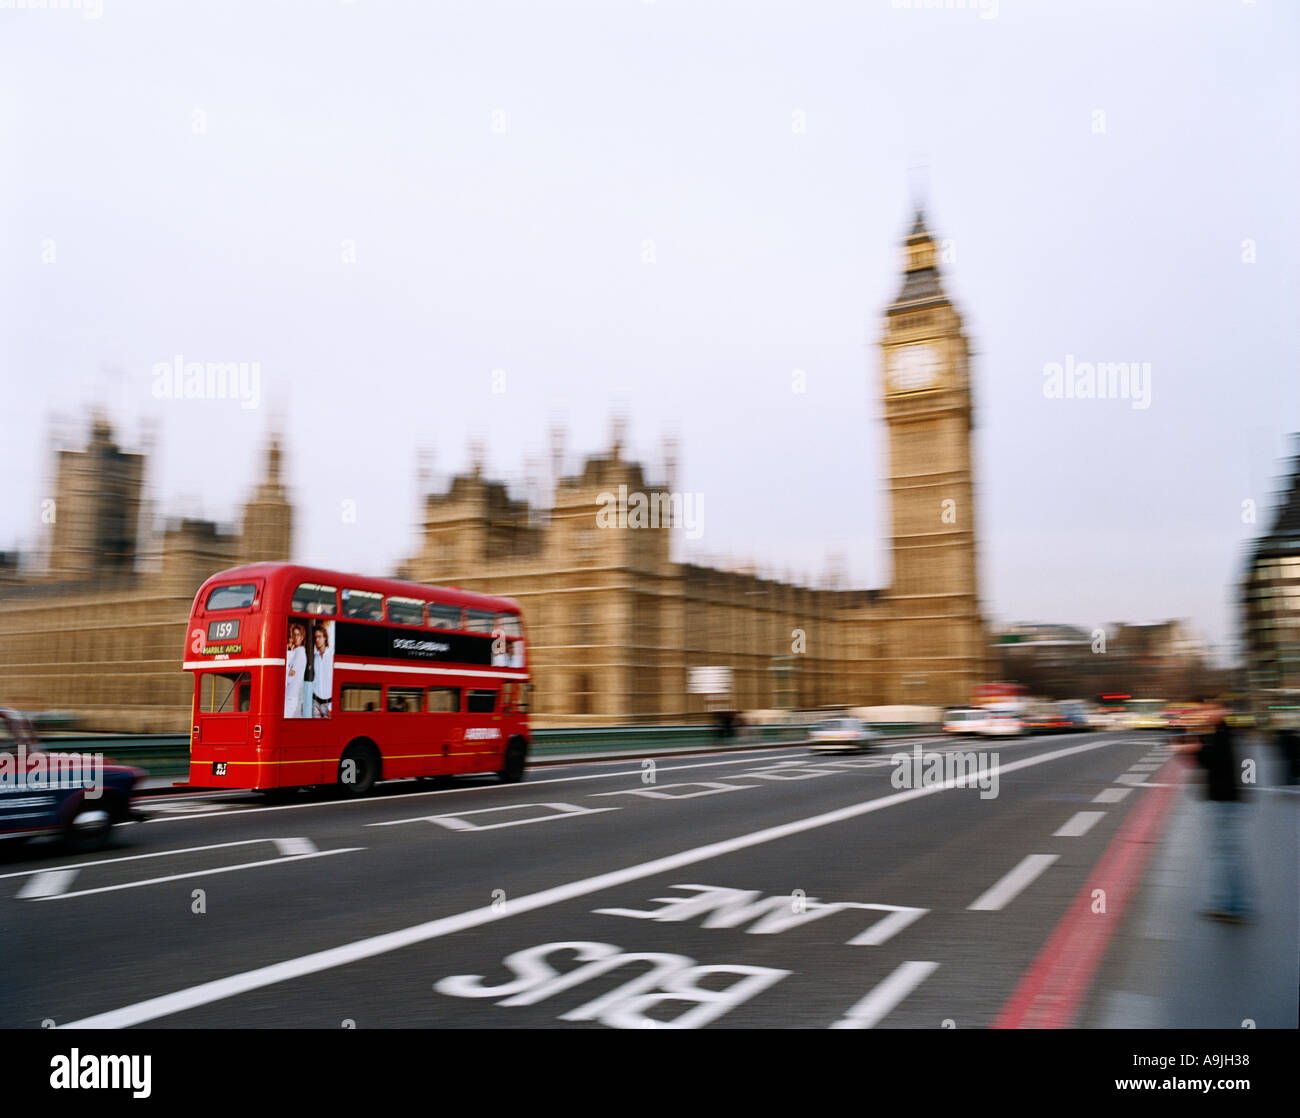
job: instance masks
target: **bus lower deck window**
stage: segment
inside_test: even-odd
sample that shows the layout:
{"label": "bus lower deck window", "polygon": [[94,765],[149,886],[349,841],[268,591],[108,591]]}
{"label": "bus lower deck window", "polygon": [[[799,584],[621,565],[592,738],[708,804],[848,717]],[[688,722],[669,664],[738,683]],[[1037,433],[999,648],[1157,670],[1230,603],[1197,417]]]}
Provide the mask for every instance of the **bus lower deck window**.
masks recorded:
{"label": "bus lower deck window", "polygon": [[374,711],[379,709],[380,697],[380,689],[374,686],[351,684],[346,684],[341,687],[340,698],[340,709],[344,712],[351,712]]}
{"label": "bus lower deck window", "polygon": [[248,712],[251,685],[249,672],[233,673],[204,672],[199,675],[200,690],[199,713],[229,713]]}
{"label": "bus lower deck window", "polygon": [[389,687],[388,692],[387,710],[391,712],[410,713],[421,712],[423,695],[420,688],[411,688]]}
{"label": "bus lower deck window", "polygon": [[469,713],[494,713],[496,705],[497,692],[493,690],[470,690],[468,694],[467,709]]}
{"label": "bus lower deck window", "polygon": [[428,703],[427,710],[431,713],[458,713],[460,709],[460,688],[437,687],[428,689]]}

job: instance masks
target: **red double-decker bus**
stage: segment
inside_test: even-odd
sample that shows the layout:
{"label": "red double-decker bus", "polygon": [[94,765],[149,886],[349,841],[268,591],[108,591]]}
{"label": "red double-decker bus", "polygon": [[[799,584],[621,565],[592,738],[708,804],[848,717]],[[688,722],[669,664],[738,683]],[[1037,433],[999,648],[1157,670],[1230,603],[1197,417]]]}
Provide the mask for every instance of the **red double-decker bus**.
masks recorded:
{"label": "red double-decker bus", "polygon": [[352,795],[366,795],[379,780],[492,772],[508,783],[522,780],[530,741],[527,716],[531,691],[521,610],[514,600],[396,580],[371,578],[291,564],[265,563],[233,568],[209,578],[197,592],[191,611],[184,668],[194,674],[189,784],[269,790],[335,783]]}

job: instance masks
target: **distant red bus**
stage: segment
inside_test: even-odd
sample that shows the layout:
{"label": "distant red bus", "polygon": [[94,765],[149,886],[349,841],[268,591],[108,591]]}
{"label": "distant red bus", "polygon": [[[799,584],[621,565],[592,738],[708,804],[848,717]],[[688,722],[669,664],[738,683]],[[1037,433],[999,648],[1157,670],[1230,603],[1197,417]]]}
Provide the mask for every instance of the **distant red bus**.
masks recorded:
{"label": "distant red bus", "polygon": [[271,790],[334,783],[352,795],[366,795],[379,780],[491,772],[507,783],[523,779],[530,738],[527,715],[531,693],[521,610],[514,600],[390,579],[377,579],[291,564],[263,563],[231,569],[209,578],[197,592],[191,611],[184,668],[194,674],[189,783],[194,786]]}
{"label": "distant red bus", "polygon": [[1020,684],[1008,682],[998,682],[976,685],[973,689],[972,702],[975,707],[1003,706],[1023,706],[1027,698],[1027,689]]}

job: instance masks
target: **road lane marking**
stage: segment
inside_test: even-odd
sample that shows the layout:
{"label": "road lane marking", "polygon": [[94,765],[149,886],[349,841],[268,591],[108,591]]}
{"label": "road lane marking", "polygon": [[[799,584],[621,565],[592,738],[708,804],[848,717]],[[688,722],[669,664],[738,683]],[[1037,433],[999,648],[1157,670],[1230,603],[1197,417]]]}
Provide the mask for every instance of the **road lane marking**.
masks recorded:
{"label": "road lane marking", "polygon": [[286,857],[317,852],[317,848],[313,842],[306,838],[296,837],[292,838],[276,839],[272,840],[281,856]]}
{"label": "road lane marking", "polygon": [[[318,807],[383,803],[385,799],[364,798],[317,801],[309,803],[241,807],[236,804],[223,810],[146,819],[144,823],[169,823],[232,816],[237,814],[299,810]],[[740,764],[756,764],[755,753],[780,760],[806,758],[807,753],[797,746],[783,747],[772,750],[757,748],[740,751],[747,755],[737,758],[709,761],[692,764],[659,766],[657,771],[661,773]],[[623,770],[526,781],[529,787],[550,784],[633,776],[640,778],[641,770],[637,761],[629,761],[638,767]],[[463,794],[501,790],[502,786],[497,784],[480,784],[403,794],[402,799],[451,794]],[[615,761],[591,761],[567,763],[550,767],[557,769],[588,766],[594,764],[622,764],[626,759]],[[901,748],[913,745],[919,739],[901,736],[891,743]],[[1089,742],[1094,745],[1132,744],[1122,739]],[[871,758],[872,767],[883,767],[891,763],[889,758]],[[1014,745],[1031,746],[1031,742],[1004,742],[1003,746]],[[203,793],[204,797],[222,793]],[[845,762],[825,762],[829,765]]]}
{"label": "road lane marking", "polygon": [[1054,833],[1052,837],[1080,837],[1086,834],[1106,813],[1102,811],[1079,811],[1073,816]]}
{"label": "road lane marking", "polygon": [[1115,783],[1119,783],[1133,785],[1139,785],[1146,782],[1145,776],[1137,774],[1125,773],[1116,778]]}
{"label": "road lane marking", "polygon": [[[683,800],[719,794],[732,791],[757,788],[759,785],[746,785],[715,782],[689,782],[592,794],[592,798],[630,795],[654,799]],[[675,792],[669,794],[669,789],[702,789],[697,791]]]}
{"label": "road lane marking", "polygon": [[[848,820],[963,786],[964,777],[898,792],[789,823],[763,829],[515,898],[500,910],[486,906],[355,941],[335,947],[203,983],[74,1021],[63,1028],[126,1028],[259,989],[541,909],[725,855]],[[1009,773],[1117,744],[1104,739],[1000,764],[990,771]]]}
{"label": "road lane marking", "polygon": [[37,872],[16,895],[16,899],[37,899],[57,895],[64,892],[70,885],[78,872],[73,869],[53,869]]}
{"label": "road lane marking", "polygon": [[923,981],[939,967],[937,962],[913,962],[902,963],[894,972],[846,1012],[844,1016],[831,1025],[831,1029],[871,1029],[887,1015]]}
{"label": "road lane marking", "polygon": [[47,900],[68,899],[96,894],[123,890],[193,878],[227,873],[252,868],[257,868],[325,857],[343,853],[354,852],[365,849],[361,847],[351,848],[341,848],[319,852],[280,857],[230,866],[182,873],[155,878],[40,897],[28,898],[35,900]]}
{"label": "road lane marking", "polygon": [[923,908],[875,904],[861,906],[864,908],[890,912],[889,914],[855,937],[847,941],[850,945],[880,946],[931,910]]}
{"label": "road lane marking", "polygon": [[1121,801],[1132,792],[1133,788],[1108,788],[1101,791],[1093,800],[1093,802],[1102,803],[1117,803]]}
{"label": "road lane marking", "polygon": [[861,932],[845,942],[850,945],[880,946],[927,913],[929,909],[876,903],[825,901],[799,893],[790,895],[778,894],[764,896],[760,891],[698,884],[674,884],[667,888],[695,894],[693,896],[652,898],[651,903],[662,904],[658,909],[603,908],[593,909],[594,914],[663,922],[682,922],[700,920],[703,928],[738,928],[747,924],[746,934],[781,934],[835,914],[859,911],[884,914]]}
{"label": "road lane marking", "polygon": [[738,774],[741,779],[758,779],[770,781],[797,781],[837,775],[837,770],[805,765],[790,766],[785,765],[767,767]]}
{"label": "road lane marking", "polygon": [[[302,841],[308,840],[282,840],[259,838],[154,852],[84,862],[58,867],[62,869],[76,869],[147,859],[235,847],[267,842]],[[0,875],[0,879],[38,874],[46,871],[41,869],[21,871]]]}
{"label": "road lane marking", "polygon": [[139,803],[135,805],[138,811],[153,815],[160,815],[164,816],[194,814],[205,811],[210,810],[211,804],[206,802],[199,802],[183,800],[154,803],[150,802]]}
{"label": "road lane marking", "polygon": [[[489,808],[377,822],[365,825],[370,827],[387,826],[416,822],[426,822],[442,826],[452,831],[484,831],[621,810],[616,807],[597,808],[593,809],[559,802],[512,804]],[[545,808],[554,809],[552,813],[528,818],[492,823],[480,823],[468,821],[463,817],[518,811],[526,808]]]}
{"label": "road lane marking", "polygon": [[854,770],[882,768],[890,766],[892,762],[889,758],[881,757],[870,757],[866,758],[853,758],[845,760],[827,761],[817,761],[816,766],[820,768],[830,768]]}
{"label": "road lane marking", "polygon": [[[388,801],[384,797],[374,798],[363,797],[355,799],[314,801],[309,803],[242,807],[236,805],[224,810],[149,819],[145,823],[170,823],[251,813],[272,812],[330,806],[383,804]],[[637,767],[615,771],[526,781],[528,788],[549,784],[634,776],[639,780],[642,770],[638,762],[633,762]],[[420,797],[493,791],[500,791],[503,786],[496,784],[482,784],[404,794],[400,800],[412,800]],[[728,765],[756,764],[753,755],[742,758],[673,766],[659,765],[656,771],[662,773]]]}
{"label": "road lane marking", "polygon": [[1032,854],[1027,856],[1015,867],[967,907],[969,911],[999,911],[1060,857],[1055,854]]}
{"label": "road lane marking", "polygon": [[[1071,1025],[1142,875],[1154,846],[1162,835],[1177,785],[1145,795],[1122,823],[1075,898],[993,1022],[991,1028],[1066,1028]],[[1108,901],[1102,913],[1094,906],[1100,889]]]}

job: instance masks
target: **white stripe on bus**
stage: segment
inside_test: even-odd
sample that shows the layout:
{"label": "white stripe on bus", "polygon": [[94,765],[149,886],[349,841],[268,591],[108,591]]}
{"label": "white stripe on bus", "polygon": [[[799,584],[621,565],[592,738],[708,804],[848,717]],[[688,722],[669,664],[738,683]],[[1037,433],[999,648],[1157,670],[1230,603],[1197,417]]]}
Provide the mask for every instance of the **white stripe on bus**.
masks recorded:
{"label": "white stripe on bus", "polygon": [[[453,668],[437,668],[344,661],[335,661],[335,667],[353,670],[396,672],[422,674],[457,675],[528,680],[527,670],[505,671],[493,671]],[[218,668],[264,666],[285,666],[285,658],[251,658],[203,661],[185,661],[182,667],[187,670]]]}
{"label": "white stripe on bus", "polygon": [[454,668],[439,668],[356,662],[336,660],[333,666],[337,669],[343,669],[384,672],[489,677],[528,680],[527,671],[494,671]]}

